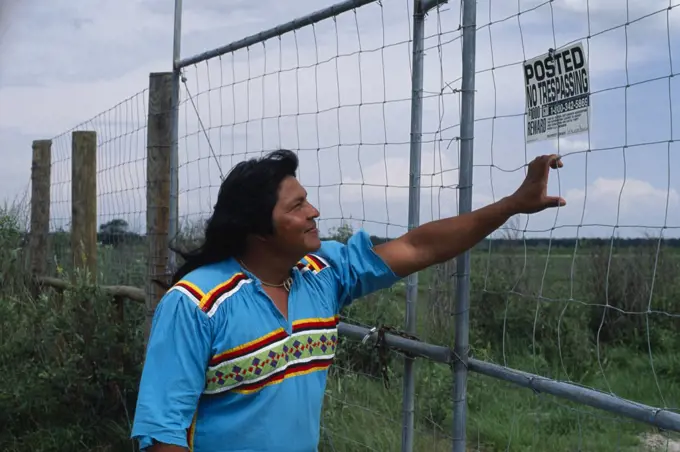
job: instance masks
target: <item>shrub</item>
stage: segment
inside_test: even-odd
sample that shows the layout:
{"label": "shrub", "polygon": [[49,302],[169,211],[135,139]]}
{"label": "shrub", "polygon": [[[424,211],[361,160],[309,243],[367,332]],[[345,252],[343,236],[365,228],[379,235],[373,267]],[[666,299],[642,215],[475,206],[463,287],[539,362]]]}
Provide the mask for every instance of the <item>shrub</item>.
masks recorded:
{"label": "shrub", "polygon": [[0,451],[130,450],[128,419],[132,416],[143,353],[140,321],[144,318],[140,306],[127,306],[126,322],[120,322],[120,311],[110,298],[103,295],[95,288],[81,285],[82,275],[75,275],[76,287],[62,294],[48,288],[35,298],[28,290],[21,264],[22,249],[16,246],[21,235],[16,222],[6,215],[0,215],[0,262],[5,263],[2,268],[3,285],[0,291],[0,371],[3,376],[3,384],[0,389]]}

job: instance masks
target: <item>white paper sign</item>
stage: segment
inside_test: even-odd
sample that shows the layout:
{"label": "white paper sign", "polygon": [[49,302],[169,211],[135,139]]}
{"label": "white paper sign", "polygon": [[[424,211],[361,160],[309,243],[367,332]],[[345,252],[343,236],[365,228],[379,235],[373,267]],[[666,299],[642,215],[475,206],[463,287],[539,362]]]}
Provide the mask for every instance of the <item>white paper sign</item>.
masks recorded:
{"label": "white paper sign", "polygon": [[526,106],[526,139],[527,143],[586,132],[589,128],[590,109],[588,65],[582,43],[580,42],[564,48],[541,55],[525,62],[524,67]]}

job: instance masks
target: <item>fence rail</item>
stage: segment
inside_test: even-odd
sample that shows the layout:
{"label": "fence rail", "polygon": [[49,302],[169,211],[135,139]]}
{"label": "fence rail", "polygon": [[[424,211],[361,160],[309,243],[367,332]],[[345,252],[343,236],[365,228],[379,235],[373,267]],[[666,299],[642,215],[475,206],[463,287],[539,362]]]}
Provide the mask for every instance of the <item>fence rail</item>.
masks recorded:
{"label": "fence rail", "polygon": [[[404,283],[344,310],[339,330],[354,354],[385,355],[403,363],[403,370],[390,366],[389,376],[401,379],[400,420],[392,419],[396,406],[374,407],[369,397],[382,391],[372,379],[381,378],[370,358],[342,369],[366,387],[353,393],[330,386],[328,411],[336,405],[384,418],[388,449],[466,451],[477,428],[477,445],[509,449],[515,433],[508,426],[507,445],[484,426],[485,394],[507,394],[507,386],[489,386],[474,374],[669,431],[680,432],[679,398],[670,382],[675,369],[668,338],[679,326],[677,257],[663,250],[669,236],[680,230],[679,188],[671,177],[680,123],[672,110],[677,92],[673,22],[680,17],[677,3],[584,8],[575,2],[546,1],[525,7],[499,2],[412,0],[405,15],[402,3],[391,0],[348,0],[212,50],[181,59],[181,0],[176,0],[174,72],[150,74],[149,88],[102,115],[52,140],[35,140],[33,147],[30,251],[32,272],[40,285],[68,292],[74,284],[54,276],[60,266],[89,272],[106,295],[145,304],[147,333],[166,275],[176,266],[167,244],[200,239],[200,222],[209,214],[220,179],[236,160],[286,146],[301,155],[299,178],[321,209],[328,236],[346,238],[347,226],[367,226],[375,239],[388,239],[432,219],[470,212],[477,205],[497,200],[497,191],[512,189],[537,148],[529,147],[538,140],[561,154],[568,168],[551,179],[551,189],[583,206],[580,212],[559,209],[550,217],[515,219],[496,236],[448,263],[408,277]],[[550,102],[548,98],[581,82],[574,78],[551,85],[531,79],[563,57],[560,51],[575,48],[586,56],[587,89],[576,104]],[[377,450],[379,437],[348,428],[341,438],[336,425],[324,425],[323,450]],[[659,237],[642,240],[629,259],[616,238],[623,229],[643,226],[655,230]],[[609,379],[618,370],[634,380],[643,367],[650,372],[649,394],[628,389],[624,396]],[[594,199],[601,212],[614,202],[614,222],[587,221],[586,205]],[[588,116],[580,123],[575,112],[547,126],[539,120],[564,107]],[[584,127],[586,134],[549,136],[541,128]],[[644,211],[650,223],[624,221],[631,205]],[[636,129],[636,108],[656,115],[654,122]],[[604,240],[583,237],[589,227],[609,228]],[[649,365],[626,371],[616,353],[625,354],[627,367],[644,360]],[[620,151],[622,179],[610,164],[615,151]],[[536,424],[542,421],[532,407],[516,402]],[[583,411],[568,408],[577,421],[580,449]],[[519,422],[506,406],[498,424]],[[663,178],[638,172],[641,167],[663,169]],[[624,43],[625,59],[615,63],[617,39]],[[556,234],[571,227],[577,238],[562,239]],[[583,180],[575,182],[573,167],[583,168]],[[115,192],[121,202],[101,209]],[[527,237],[534,232],[547,235],[543,242]],[[540,33],[526,28],[552,23]],[[638,193],[626,204],[626,191]],[[668,110],[657,107],[667,96]]]}

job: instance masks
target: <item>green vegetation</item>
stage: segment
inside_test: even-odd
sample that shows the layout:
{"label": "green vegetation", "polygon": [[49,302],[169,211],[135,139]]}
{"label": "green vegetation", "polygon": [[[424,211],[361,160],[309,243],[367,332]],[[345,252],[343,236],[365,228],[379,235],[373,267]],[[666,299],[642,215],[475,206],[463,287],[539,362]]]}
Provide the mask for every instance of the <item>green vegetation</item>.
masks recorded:
{"label": "green vegetation", "polygon": [[[675,407],[680,403],[680,318],[668,314],[680,314],[680,253],[677,242],[663,243],[657,260],[657,240],[619,241],[611,242],[583,241],[566,245],[506,240],[481,243],[473,252],[470,323],[472,355],[481,359],[607,391],[649,405]],[[80,285],[81,275],[72,273],[67,264],[68,233],[52,234],[51,247],[59,256],[54,269],[61,277],[77,281],[75,290],[60,294],[48,289],[37,290],[26,277],[23,233],[13,211],[0,211],[0,370],[4,378],[0,390],[0,451],[112,451],[135,450],[128,437],[135,406],[136,388],[143,357],[142,337],[143,307],[129,301],[123,311],[95,288]],[[650,427],[470,373],[468,385],[468,450],[502,451],[641,450],[644,434],[655,434]],[[343,339],[329,381],[320,450],[325,451],[398,450],[401,439],[401,411],[403,360],[395,351],[388,356],[389,388],[385,388],[377,352],[369,346]],[[416,366],[416,451],[451,450],[452,402],[452,372],[448,367],[419,359]],[[452,275],[456,272],[454,262],[420,273],[418,303],[418,336],[423,341],[453,346],[455,318]],[[144,239],[127,231],[122,223],[111,222],[100,229],[100,282],[141,286],[144,282]],[[388,325],[399,329],[404,321],[405,284],[360,300],[346,310],[346,321],[366,325]],[[350,230],[335,231],[335,237],[345,240]],[[615,308],[604,311],[603,303]]]}

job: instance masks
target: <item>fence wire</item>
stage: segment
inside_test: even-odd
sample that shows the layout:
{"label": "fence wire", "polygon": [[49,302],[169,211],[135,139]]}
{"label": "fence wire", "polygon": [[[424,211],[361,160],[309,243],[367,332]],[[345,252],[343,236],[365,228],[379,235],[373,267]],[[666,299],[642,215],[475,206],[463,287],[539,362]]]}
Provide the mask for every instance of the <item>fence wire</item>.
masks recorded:
{"label": "fence wire", "polygon": [[[406,1],[375,2],[270,39],[183,68],[179,139],[179,241],[199,233],[215,202],[221,178],[238,162],[282,147],[295,151],[301,160],[298,178],[321,213],[319,227],[325,237],[344,240],[360,227],[368,231],[376,242],[405,233],[408,229],[409,169],[413,3]],[[391,356],[388,370],[389,388],[385,388],[378,356],[371,346],[345,340],[328,388],[321,448],[328,451],[355,450],[400,450],[402,432],[403,355]],[[448,81],[460,74],[460,55],[455,47],[446,57],[441,51],[444,40],[451,44],[460,41],[460,11],[454,6],[432,11],[425,21],[425,74],[423,98],[424,116],[420,219],[425,221],[455,214],[459,88]],[[450,450],[450,369],[425,362],[419,363],[415,397],[414,450]],[[382,323],[401,330],[404,326],[406,289],[404,284],[359,301],[342,313],[344,322],[371,327]],[[429,320],[438,317],[423,299],[417,330],[429,341]],[[454,332],[447,321],[446,328],[435,330],[436,338],[449,342]]]}
{"label": "fence wire", "polygon": [[[549,191],[567,198],[568,206],[531,216],[518,216],[472,251],[470,330],[471,355],[477,359],[588,388],[669,411],[678,412],[680,363],[674,351],[679,347],[680,189],[674,171],[678,167],[678,78],[680,10],[678,0],[607,2],[592,0],[478,0],[477,5],[476,95],[473,208],[481,207],[511,193],[523,180],[528,162],[536,155],[555,152],[563,156],[564,169],[552,173]],[[382,0],[183,68],[179,116],[179,241],[196,241],[213,208],[222,177],[238,162],[280,148],[294,149],[300,159],[299,179],[322,214],[319,223],[323,236],[344,241],[356,228],[365,228],[377,243],[408,231],[413,3],[407,0]],[[76,130],[97,131],[97,194],[101,283],[145,286],[143,237],[146,215],[146,130],[148,94],[145,90],[53,139],[50,223],[52,254],[57,269],[68,269],[71,208],[71,133]],[[669,450],[680,444],[677,438],[623,418],[508,385],[473,373],[467,386],[467,445],[472,450]],[[451,2],[431,10],[425,19],[423,107],[419,210],[421,223],[458,214],[462,66],[461,3]],[[344,339],[328,383],[320,449],[324,451],[399,450],[406,427],[403,420],[404,354],[392,350],[383,361],[371,345]],[[534,57],[582,41],[589,68],[591,114],[587,133],[527,144],[524,62]],[[452,376],[449,367],[420,358],[416,364],[414,450],[451,450]],[[416,335],[419,340],[454,348],[456,262],[450,261],[419,274]],[[383,324],[399,330],[404,326],[406,285],[402,283],[356,303],[342,313],[344,322],[369,328]]]}
{"label": "fence wire", "polygon": [[50,199],[50,253],[54,272],[69,272],[72,263],[70,243],[72,179],[72,133],[76,131],[96,131],[98,256],[100,284],[118,284],[143,287],[145,283],[145,249],[143,239],[146,229],[146,133],[148,98],[148,90],[143,90],[124,100],[118,104],[52,139],[52,157]]}
{"label": "fence wire", "polygon": [[[475,143],[475,192],[478,202],[495,201],[511,192],[523,179],[527,163],[537,155],[555,152],[563,156],[565,167],[551,176],[549,191],[566,198],[567,206],[536,215],[516,217],[473,253],[471,329],[473,349],[476,357],[557,380],[567,381],[620,397],[677,412],[680,398],[675,378],[670,377],[678,368],[673,353],[680,316],[676,293],[679,286],[677,250],[680,234],[680,186],[677,179],[678,79],[680,7],[677,1],[617,2],[581,1],[506,2],[487,0],[478,2],[476,138]],[[618,417],[543,396],[526,397],[526,393],[472,374],[469,387],[469,445],[477,444],[477,449],[544,450],[549,443],[552,450],[675,450],[679,443],[672,437]],[[588,132],[527,144],[523,62],[537,56],[581,42],[587,57],[591,112]]]}

